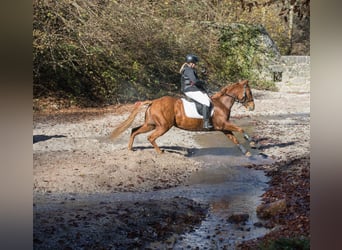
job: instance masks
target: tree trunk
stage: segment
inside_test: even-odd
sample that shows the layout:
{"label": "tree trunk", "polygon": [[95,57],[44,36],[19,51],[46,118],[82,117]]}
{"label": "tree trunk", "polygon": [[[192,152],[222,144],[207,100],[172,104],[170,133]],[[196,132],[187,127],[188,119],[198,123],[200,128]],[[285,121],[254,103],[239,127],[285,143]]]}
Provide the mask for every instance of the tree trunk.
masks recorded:
{"label": "tree trunk", "polygon": [[290,2],[289,5],[289,12],[288,17],[289,27],[288,32],[289,46],[289,50],[288,51],[290,55],[292,50],[293,36],[293,24],[294,8],[294,4],[293,6]]}

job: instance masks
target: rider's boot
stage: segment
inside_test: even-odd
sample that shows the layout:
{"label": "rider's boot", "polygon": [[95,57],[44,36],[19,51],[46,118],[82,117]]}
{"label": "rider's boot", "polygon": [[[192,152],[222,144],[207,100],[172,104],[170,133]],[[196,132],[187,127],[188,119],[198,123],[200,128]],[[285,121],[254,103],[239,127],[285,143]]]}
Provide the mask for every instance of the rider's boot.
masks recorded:
{"label": "rider's boot", "polygon": [[213,126],[210,121],[210,107],[203,105],[203,128],[206,129],[212,129],[213,127]]}

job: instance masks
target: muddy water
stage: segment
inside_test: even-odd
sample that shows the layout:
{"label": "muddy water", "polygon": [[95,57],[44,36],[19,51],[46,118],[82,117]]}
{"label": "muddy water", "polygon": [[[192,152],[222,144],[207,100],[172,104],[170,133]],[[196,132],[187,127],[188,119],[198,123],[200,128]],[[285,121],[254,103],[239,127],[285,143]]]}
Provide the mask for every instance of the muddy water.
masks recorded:
{"label": "muddy water", "polygon": [[[232,142],[228,141],[222,133],[214,133],[205,133],[198,135],[197,142],[201,145],[201,149],[196,149],[190,152],[193,157],[205,163],[205,168],[192,176],[189,181],[188,186],[188,192],[183,192],[184,195],[197,201],[209,204],[209,211],[207,216],[200,226],[193,231],[182,236],[180,240],[175,245],[174,249],[194,248],[205,249],[234,249],[236,244],[240,242],[258,237],[267,233],[267,229],[257,226],[260,221],[256,215],[256,208],[261,202],[260,197],[267,187],[267,183],[268,179],[262,171],[253,170],[245,167],[251,164],[271,164],[272,160],[259,153],[258,150],[250,149],[242,137],[237,136],[241,143],[252,152],[252,157],[246,157],[242,156],[240,151]],[[229,216],[238,214],[249,214],[249,219],[244,223],[232,223],[228,222]],[[252,127],[248,124],[246,120],[241,120],[236,123],[245,127],[247,133],[252,134]]]}
{"label": "muddy water", "polygon": [[[255,222],[260,222],[256,215],[256,207],[261,201],[260,197],[267,186],[267,178],[262,171],[253,170],[245,167],[251,164],[269,164],[273,161],[261,154],[256,150],[251,150],[241,136],[238,138],[246,148],[251,151],[252,157],[244,157],[238,148],[225,138],[224,134],[217,132],[204,133],[196,135],[196,140],[200,147],[191,150],[188,155],[193,158],[204,163],[204,168],[192,175],[186,185],[170,189],[139,193],[131,193],[127,192],[106,194],[99,194],[80,196],[76,199],[78,204],[95,204],[101,201],[121,202],[126,201],[132,202],[154,200],[166,200],[176,197],[184,197],[208,205],[209,209],[205,219],[195,229],[188,233],[176,237],[173,243],[172,249],[234,249],[239,242],[261,236],[268,232],[265,228],[256,226]],[[38,204],[35,210],[44,211],[53,203],[58,206],[65,206],[60,203],[61,197],[49,198],[45,201],[46,197],[42,197],[42,202],[36,197]],[[228,221],[229,217],[235,214],[246,214],[250,217],[246,222],[235,224]],[[239,125],[244,127],[249,134],[253,136],[253,128],[246,119],[236,121]],[[148,247],[152,249],[161,249],[170,247],[169,243],[155,242]]]}
{"label": "muddy water", "polygon": [[[184,197],[202,203],[209,204],[209,210],[207,216],[197,228],[193,231],[180,236],[173,245],[173,249],[234,249],[239,242],[259,237],[267,233],[267,228],[257,226],[260,221],[256,215],[256,208],[261,202],[261,197],[268,185],[267,184],[268,179],[263,172],[247,168],[246,166],[253,164],[257,165],[266,164],[270,164],[274,161],[261,154],[260,155],[258,150],[249,148],[244,139],[240,136],[237,137],[243,145],[252,153],[252,157],[246,157],[242,155],[239,149],[220,132],[215,132],[205,133],[196,135],[196,140],[200,147],[192,150],[188,155],[204,163],[204,168],[198,172],[192,175],[188,182],[185,186],[139,194],[121,194],[119,199],[141,200],[154,199],[160,200],[167,199],[177,196]],[[248,214],[249,218],[246,222],[234,224],[228,221],[229,216],[238,214]],[[247,133],[253,134],[253,128],[247,120],[242,119],[236,123],[245,128]],[[153,244],[148,247],[157,249],[170,246],[160,242],[157,245]]]}
{"label": "muddy water", "polygon": [[[252,154],[251,158],[242,156],[240,150],[220,132],[207,133],[199,134],[195,140],[202,146],[189,153],[198,160],[205,162],[205,168],[192,176],[189,181],[187,188],[181,188],[181,193],[185,196],[192,199],[209,204],[209,211],[207,216],[200,226],[193,231],[182,236],[177,242],[174,249],[194,248],[205,249],[234,249],[236,244],[240,242],[258,237],[267,233],[267,228],[255,226],[260,222],[256,215],[256,208],[261,202],[261,196],[267,187],[267,183],[268,179],[263,172],[244,167],[251,164],[271,164],[272,160],[259,153],[257,150],[249,148],[248,145],[241,136],[237,136],[239,140]],[[232,215],[237,214],[249,214],[249,219],[243,223],[229,223],[228,218]],[[249,126],[247,120],[239,120],[237,124],[244,127],[247,133],[253,134],[253,127]]]}

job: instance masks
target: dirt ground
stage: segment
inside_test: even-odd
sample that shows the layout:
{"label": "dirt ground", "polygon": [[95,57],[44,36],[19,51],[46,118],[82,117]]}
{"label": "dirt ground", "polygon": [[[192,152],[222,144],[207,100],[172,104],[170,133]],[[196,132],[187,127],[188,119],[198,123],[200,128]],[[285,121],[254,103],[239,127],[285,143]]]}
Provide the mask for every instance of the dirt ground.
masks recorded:
{"label": "dirt ground", "polygon": [[[199,147],[194,138],[197,132],[189,132],[174,128],[156,141],[166,153],[158,156],[146,138],[147,134],[141,135],[136,138],[133,151],[128,151],[127,146],[130,131],[126,131],[115,141],[108,140],[108,136],[113,129],[127,118],[133,105],[129,104],[97,109],[49,109],[44,112],[34,112],[33,122],[34,244],[34,249],[47,249],[49,245],[55,249],[140,249],[148,245],[150,249],[159,249],[155,242],[165,241],[171,250],[176,236],[190,230],[202,220],[205,215],[207,207],[187,199],[176,197],[170,200],[143,202],[139,203],[126,201],[113,204],[105,202],[88,202],[86,207],[81,201],[74,203],[79,196],[97,193],[106,194],[117,192],[141,192],[168,188],[184,184],[191,174],[202,167],[202,163],[188,157],[189,149]],[[273,230],[274,237],[303,235],[309,236],[308,227],[309,201],[308,192],[310,149],[310,93],[307,88],[295,93],[282,91],[276,92],[253,90],[256,108],[251,112],[236,104],[234,104],[231,120],[248,116],[254,124],[255,133],[251,136],[261,145],[261,152],[275,160],[275,164],[256,167],[265,171],[272,179],[270,189],[264,195],[263,199],[265,203],[284,198],[287,198],[287,210],[269,221],[269,228],[281,225],[280,230]],[[252,249],[258,241],[253,241],[239,247],[243,249]],[[143,118],[142,111],[131,127],[141,125]],[[286,185],[292,185],[290,189],[285,189]]]}

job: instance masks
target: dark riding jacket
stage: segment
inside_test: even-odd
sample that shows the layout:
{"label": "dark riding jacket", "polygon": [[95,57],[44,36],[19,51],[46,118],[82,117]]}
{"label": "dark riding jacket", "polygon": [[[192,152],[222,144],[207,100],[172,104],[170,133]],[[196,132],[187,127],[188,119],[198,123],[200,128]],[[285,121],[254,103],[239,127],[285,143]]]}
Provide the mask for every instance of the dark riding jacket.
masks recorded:
{"label": "dark riding jacket", "polygon": [[195,91],[199,91],[206,92],[204,85],[204,82],[198,79],[197,73],[195,69],[192,68],[187,65],[185,65],[181,73],[181,90],[182,92]]}

